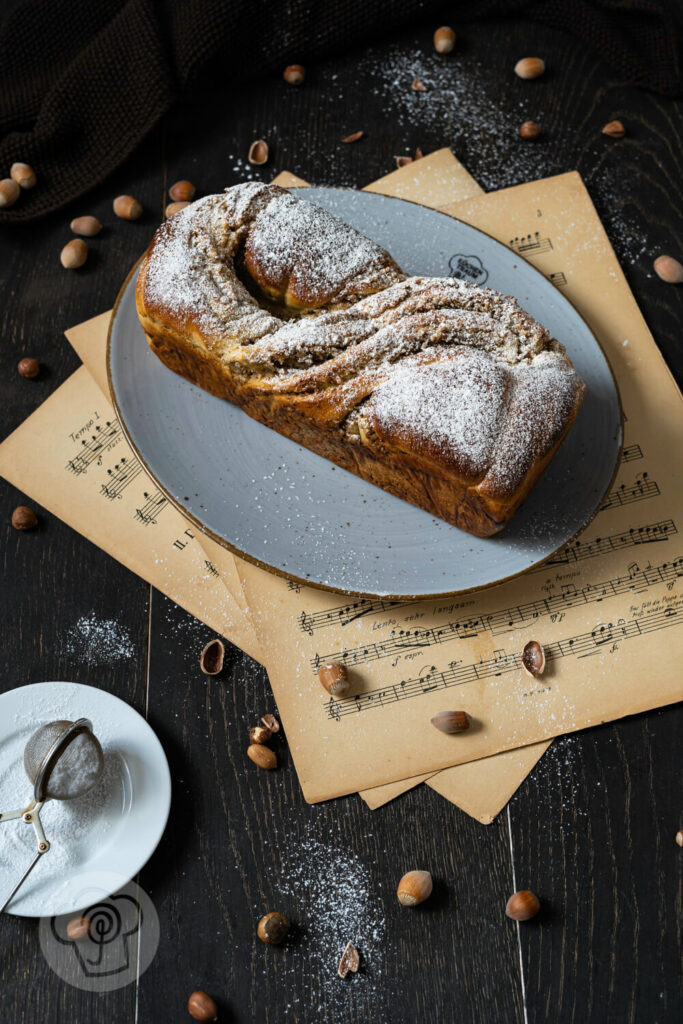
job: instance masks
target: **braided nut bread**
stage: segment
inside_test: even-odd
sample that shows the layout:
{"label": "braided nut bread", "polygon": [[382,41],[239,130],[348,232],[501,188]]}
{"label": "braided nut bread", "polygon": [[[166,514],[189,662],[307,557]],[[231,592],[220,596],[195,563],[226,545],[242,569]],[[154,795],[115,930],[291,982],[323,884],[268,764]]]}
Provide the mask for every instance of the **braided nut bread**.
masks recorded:
{"label": "braided nut bread", "polygon": [[586,389],[560,344],[512,298],[450,278],[406,277],[387,252],[330,214],[274,185],[246,183],[193,203],[159,227],[142,262],[137,283],[137,311],[151,347],[168,367],[209,392],[235,403],[254,418],[378,486],[477,536],[491,536],[507,523],[549,463],[576,417]]}

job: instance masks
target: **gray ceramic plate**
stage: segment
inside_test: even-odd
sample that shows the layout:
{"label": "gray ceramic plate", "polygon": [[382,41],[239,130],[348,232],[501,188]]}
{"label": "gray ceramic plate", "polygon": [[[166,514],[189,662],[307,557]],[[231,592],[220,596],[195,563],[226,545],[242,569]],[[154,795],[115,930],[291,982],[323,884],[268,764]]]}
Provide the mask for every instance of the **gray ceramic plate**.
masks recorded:
{"label": "gray ceramic plate", "polygon": [[122,426],[140,460],[167,497],[204,532],[247,559],[303,582],[344,592],[376,596],[415,597],[457,593],[502,582],[541,562],[574,536],[595,514],[613,479],[621,444],[621,407],[612,373],[600,346],[576,310],[544,276],[502,244],[464,223],[416,204],[375,194],[342,189],[306,188],[305,198],[335,213],[389,250],[406,273],[419,275],[463,276],[513,296],[563,343],[587,386],[587,396],[575,423],[554,461],[509,526],[491,540],[473,537],[367,483],[256,422],[235,407],[195,387],[165,368],[149,349],[135,312],[135,274],[131,275],[120,293],[110,331],[108,359],[112,392]]}

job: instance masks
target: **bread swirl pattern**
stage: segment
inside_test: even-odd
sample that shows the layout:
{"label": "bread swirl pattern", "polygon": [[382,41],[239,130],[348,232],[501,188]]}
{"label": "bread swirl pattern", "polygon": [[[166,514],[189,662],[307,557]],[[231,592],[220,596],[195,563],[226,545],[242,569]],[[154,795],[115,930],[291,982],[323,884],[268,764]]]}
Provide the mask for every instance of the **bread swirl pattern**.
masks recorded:
{"label": "bread swirl pattern", "polygon": [[511,298],[450,278],[407,277],[384,250],[332,215],[276,186],[248,182],[192,204],[159,228],[141,265],[137,286],[137,310],[151,347],[169,367],[200,386],[241,406],[251,416],[377,485],[476,535],[488,537],[506,524],[552,458],[578,412],[586,389],[560,345]]}

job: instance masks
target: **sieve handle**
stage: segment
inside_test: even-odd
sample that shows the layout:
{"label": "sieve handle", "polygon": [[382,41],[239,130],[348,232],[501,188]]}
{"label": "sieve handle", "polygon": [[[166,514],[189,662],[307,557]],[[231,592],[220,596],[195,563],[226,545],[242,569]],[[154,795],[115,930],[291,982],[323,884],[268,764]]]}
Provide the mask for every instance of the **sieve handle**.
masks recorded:
{"label": "sieve handle", "polygon": [[29,865],[24,873],[0,907],[0,914],[4,911],[39,860],[47,851],[39,849],[31,863]]}

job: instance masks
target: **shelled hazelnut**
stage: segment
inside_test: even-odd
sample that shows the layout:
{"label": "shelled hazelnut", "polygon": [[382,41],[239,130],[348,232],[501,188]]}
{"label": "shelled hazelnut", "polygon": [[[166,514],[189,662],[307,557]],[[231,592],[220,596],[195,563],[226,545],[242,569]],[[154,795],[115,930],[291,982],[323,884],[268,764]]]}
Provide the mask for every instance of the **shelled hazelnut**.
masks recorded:
{"label": "shelled hazelnut", "polygon": [[269,728],[272,733],[276,733],[280,731],[280,724],[276,717],[272,713],[268,713],[261,717],[261,722],[268,728]]}
{"label": "shelled hazelnut", "polygon": [[168,191],[170,199],[175,202],[180,201],[187,202],[192,201],[196,193],[196,189],[193,183],[188,180],[180,180],[171,185]]}
{"label": "shelled hazelnut", "polygon": [[38,376],[40,369],[40,364],[38,360],[32,357],[24,357],[17,363],[17,370],[21,376],[27,379],[33,379]]}
{"label": "shelled hazelnut", "polygon": [[0,179],[0,207],[12,207],[19,197],[21,190],[18,184],[11,178]]}
{"label": "shelled hazelnut", "polygon": [[178,212],[191,204],[189,201],[177,201],[168,204],[165,209],[165,214],[167,218],[171,218]]}
{"label": "shelled hazelnut", "polygon": [[470,716],[464,711],[444,711],[439,713],[431,719],[431,723],[434,727],[443,732],[449,734],[454,734],[466,731],[470,728]]}
{"label": "shelled hazelnut", "polygon": [[25,190],[33,188],[37,182],[37,178],[35,172],[31,166],[22,162],[14,162],[10,169],[10,177],[18,184],[20,188]]}
{"label": "shelled hazelnut", "polygon": [[536,140],[542,135],[542,128],[537,122],[531,121],[525,121],[520,127],[519,132],[521,137],[526,140]]}
{"label": "shelled hazelnut", "polygon": [[73,239],[64,246],[60,254],[60,261],[65,269],[78,269],[86,262],[88,255],[88,245],[81,239]]}
{"label": "shelled hazelnut", "polygon": [[306,73],[305,69],[302,65],[296,64],[285,67],[283,74],[283,78],[286,83],[290,85],[297,86],[301,85],[305,81]]}
{"label": "shelled hazelnut", "polygon": [[274,770],[277,766],[277,758],[275,753],[268,747],[260,743],[252,743],[247,749],[247,756],[256,764],[260,767],[267,770]]}
{"label": "shelled hazelnut", "polygon": [[676,259],[668,255],[661,255],[653,262],[653,268],[658,276],[667,283],[676,284],[683,282],[683,265]]}
{"label": "shelled hazelnut", "polygon": [[412,907],[424,902],[432,894],[433,882],[431,874],[427,871],[421,870],[414,870],[405,874],[400,880],[397,891],[398,900],[402,905]]}
{"label": "shelled hazelnut", "polygon": [[270,912],[260,919],[257,928],[257,934],[261,941],[267,944],[274,945],[279,945],[285,940],[290,929],[290,923],[286,916],[278,912]]}
{"label": "shelled hazelnut", "polygon": [[139,219],[143,212],[143,208],[140,202],[130,195],[122,195],[115,198],[113,202],[113,210],[116,216],[122,219],[131,221]]}
{"label": "shelled hazelnut", "polygon": [[540,901],[534,893],[528,890],[522,890],[515,893],[508,899],[505,910],[507,916],[516,921],[525,921],[530,919],[537,915],[541,906]]}
{"label": "shelled hazelnut", "polygon": [[38,525],[38,520],[34,511],[30,508],[26,506],[19,506],[12,512],[11,522],[13,527],[20,531],[26,531],[34,529]]}
{"label": "shelled hazelnut", "polygon": [[544,649],[538,641],[531,640],[524,646],[521,657],[522,666],[527,674],[533,678],[541,677],[545,669],[546,659]]}
{"label": "shelled hazelnut", "polygon": [[523,79],[534,79],[541,76],[545,71],[545,63],[541,58],[533,57],[526,57],[517,62],[514,69],[516,75]]}
{"label": "shelled hazelnut", "polygon": [[433,39],[433,44],[436,51],[441,54],[450,53],[454,48],[456,41],[456,34],[452,28],[448,26],[442,26],[434,32]]}
{"label": "shelled hazelnut", "polygon": [[218,1008],[213,998],[203,991],[197,990],[190,995],[187,1006],[189,1014],[193,1019],[203,1022],[217,1020],[218,1014]]}
{"label": "shelled hazelnut", "polygon": [[85,215],[73,219],[70,224],[70,229],[75,234],[90,237],[96,236],[102,229],[102,224],[96,217],[89,215]]}

